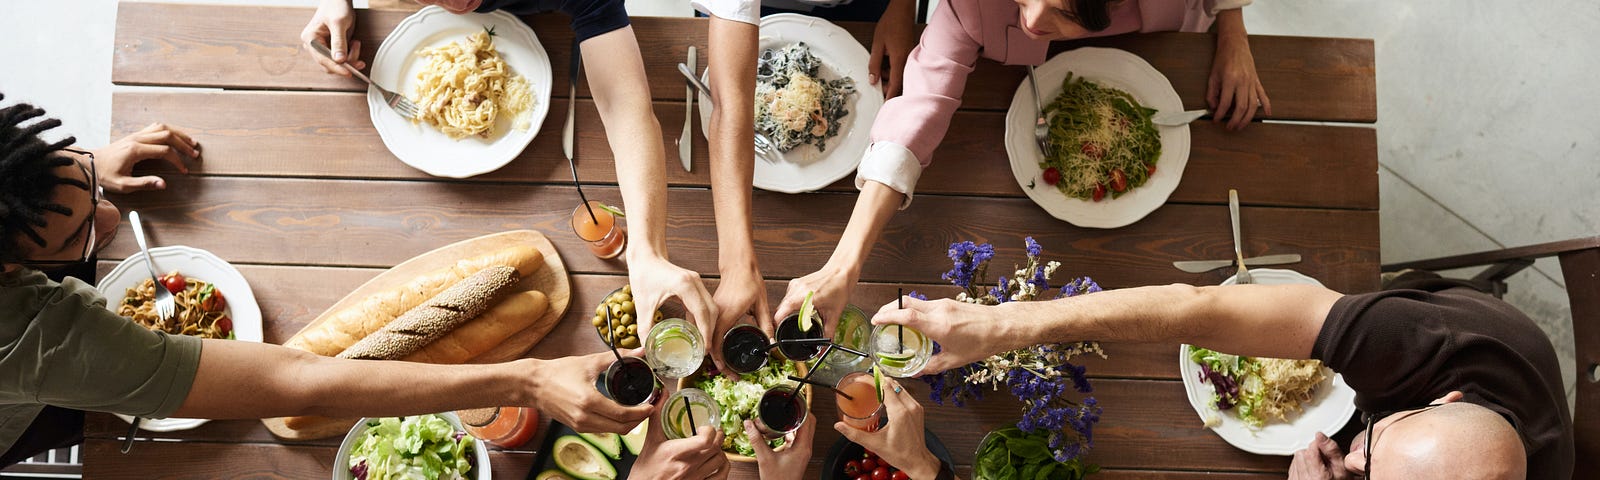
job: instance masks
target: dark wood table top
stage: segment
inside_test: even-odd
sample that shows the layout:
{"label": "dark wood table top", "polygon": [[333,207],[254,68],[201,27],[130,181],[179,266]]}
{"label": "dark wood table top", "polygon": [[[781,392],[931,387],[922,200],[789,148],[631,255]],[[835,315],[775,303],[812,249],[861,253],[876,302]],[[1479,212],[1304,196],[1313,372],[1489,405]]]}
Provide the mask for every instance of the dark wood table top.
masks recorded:
{"label": "dark wood table top", "polygon": [[[112,138],[160,121],[190,131],[204,146],[204,162],[186,176],[168,172],[166,191],[111,198],[125,209],[137,209],[156,229],[153,242],[205,248],[235,264],[253,285],[263,310],[266,341],[279,344],[356,286],[407,258],[456,241],[511,229],[539,229],[555,243],[571,273],[574,306],[562,323],[528,355],[547,358],[602,350],[587,321],[584,309],[627,280],[623,263],[595,259],[566,225],[570,207],[578,203],[559,144],[565,97],[551,98],[551,116],[522,156],[493,173],[462,180],[433,178],[402,164],[384,148],[368,118],[363,84],[323,73],[298,46],[298,33],[313,12],[306,8],[182,5],[124,2],[119,5],[112,80],[116,85],[179,87],[166,89],[119,89],[113,93]],[[1025,197],[1010,173],[1002,143],[1004,109],[1025,71],[982,60],[952,130],[920,182],[917,200],[890,223],[864,269],[851,302],[872,311],[902,285],[939,295],[954,292],[940,278],[949,242],[964,240],[992,242],[999,263],[1024,261],[1023,237],[1034,236],[1063,267],[1059,277],[1089,275],[1108,288],[1170,283],[1215,284],[1232,272],[1183,273],[1171,261],[1230,258],[1232,254],[1226,189],[1240,189],[1246,249],[1252,255],[1300,253],[1306,261],[1291,267],[1343,292],[1363,292],[1377,288],[1379,259],[1377,152],[1375,129],[1376,113],[1374,52],[1371,40],[1255,36],[1250,39],[1261,77],[1279,118],[1317,123],[1257,124],[1233,133],[1205,121],[1193,125],[1192,153],[1181,184],[1164,206],[1132,226],[1108,230],[1078,228],[1054,219]],[[1281,478],[1290,458],[1251,455],[1230,446],[1202,426],[1184,398],[1175,345],[1107,344],[1108,359],[1088,362],[1104,413],[1089,460],[1106,468],[1101,478]],[[145,433],[129,455],[116,453],[127,425],[108,415],[93,414],[85,427],[84,472],[90,478],[324,478],[330,473],[339,438],[305,442],[280,442],[257,421],[215,421],[185,432]],[[754,194],[755,244],[772,299],[781,298],[786,280],[810,273],[826,261],[847,221],[856,196],[848,178],[811,195]],[[672,260],[716,282],[716,244],[704,140],[696,133],[693,174],[669,164],[669,245]],[[682,128],[683,90],[675,68],[690,43],[707,48],[704,19],[634,18],[650,79],[653,98],[666,143]],[[1206,34],[1164,33],[1059,43],[1059,51],[1085,45],[1123,48],[1146,59],[1171,80],[1187,108],[1201,108],[1215,40]],[[931,428],[950,449],[965,476],[983,433],[1015,422],[1019,406],[1001,391],[965,409],[927,404]],[[601,122],[584,86],[579,87],[577,141],[580,172],[590,199],[621,201]],[[553,60],[555,92],[565,91],[571,32],[563,15],[526,16]],[[368,58],[406,12],[358,11],[357,30]],[[521,479],[533,465],[534,451],[493,453],[496,478]],[[838,417],[832,408],[818,408],[819,427],[809,477],[818,476],[822,456],[839,437],[829,426]],[[103,252],[103,272],[138,248],[125,235]],[[844,24],[860,41],[870,41],[871,24]],[[754,465],[735,465],[734,478],[755,478]],[[925,399],[922,382],[907,384]]]}

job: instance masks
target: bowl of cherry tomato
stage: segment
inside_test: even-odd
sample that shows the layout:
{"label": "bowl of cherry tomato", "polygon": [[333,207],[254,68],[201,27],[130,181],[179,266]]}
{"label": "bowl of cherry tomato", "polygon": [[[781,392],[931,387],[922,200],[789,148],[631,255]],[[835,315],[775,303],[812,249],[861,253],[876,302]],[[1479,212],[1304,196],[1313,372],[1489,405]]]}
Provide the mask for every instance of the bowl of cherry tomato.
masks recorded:
{"label": "bowl of cherry tomato", "polygon": [[[910,478],[907,473],[884,461],[874,452],[868,450],[844,438],[840,438],[832,447],[824,461],[822,479],[827,480],[906,480]],[[954,464],[949,451],[932,432],[925,430],[925,440],[927,448],[939,459],[949,464]]]}

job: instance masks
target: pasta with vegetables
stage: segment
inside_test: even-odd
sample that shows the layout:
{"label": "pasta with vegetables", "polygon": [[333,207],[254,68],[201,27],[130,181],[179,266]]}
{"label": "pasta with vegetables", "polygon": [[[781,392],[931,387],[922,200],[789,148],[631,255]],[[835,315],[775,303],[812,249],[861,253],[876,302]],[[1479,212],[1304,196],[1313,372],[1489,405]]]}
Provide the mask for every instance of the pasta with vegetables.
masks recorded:
{"label": "pasta with vegetables", "polygon": [[1044,180],[1069,197],[1100,202],[1108,193],[1114,198],[1142,185],[1154,173],[1161,151],[1160,137],[1151,119],[1156,110],[1142,106],[1128,93],[1069,74],[1063,83],[1062,92],[1043,109],[1048,119],[1050,152],[1039,164],[1044,171]]}
{"label": "pasta with vegetables", "polygon": [[[176,271],[160,277],[161,285],[150,279],[146,279],[134,287],[127,289],[126,294],[116,312],[151,330],[180,335],[186,335],[212,339],[234,339],[232,319],[228,314],[226,298],[212,283],[185,277]],[[155,310],[155,288],[165,288],[174,295],[176,302],[176,313],[168,320],[162,320]]]}
{"label": "pasta with vegetables", "polygon": [[801,42],[762,52],[757,73],[758,80],[755,98],[756,130],[771,139],[778,150],[786,152],[802,144],[813,144],[821,151],[826,151],[827,141],[838,134],[842,119],[849,114],[847,103],[851,96],[856,93],[853,80],[849,76],[827,81],[820,76],[822,62]]}

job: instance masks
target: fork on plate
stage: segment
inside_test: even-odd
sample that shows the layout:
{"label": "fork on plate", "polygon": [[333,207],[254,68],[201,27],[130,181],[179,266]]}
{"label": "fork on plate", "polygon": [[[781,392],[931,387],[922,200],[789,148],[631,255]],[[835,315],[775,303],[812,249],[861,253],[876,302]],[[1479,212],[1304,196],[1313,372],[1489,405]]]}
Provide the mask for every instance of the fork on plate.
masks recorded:
{"label": "fork on plate", "polygon": [[1242,254],[1242,250],[1240,230],[1240,214],[1237,190],[1229,189],[1229,210],[1236,257],[1238,268],[1235,278],[1235,283],[1241,285],[1254,283],[1251,275],[1246,265]]}
{"label": "fork on plate", "polygon": [[[342,64],[341,66],[354,75],[378,90],[385,103],[403,117],[409,119],[417,117],[420,110],[416,104],[404,96],[378,85],[357,69]],[[319,54],[330,59],[333,57],[327,46],[313,41],[307,44]]]}
{"label": "fork on plate", "polygon": [[163,323],[170,321],[176,312],[176,301],[174,295],[164,287],[153,265],[154,260],[149,251],[141,218],[137,211],[132,211],[129,215],[136,241],[145,256],[145,266],[155,286],[155,310]]}
{"label": "fork on plate", "polygon": [[1048,133],[1049,133],[1049,127],[1047,117],[1044,111],[1040,96],[1040,92],[1036,82],[1035,73],[1035,69],[1031,64],[1028,68],[1028,77],[1036,107],[1036,121],[1034,127],[1034,136],[1037,144],[1042,154],[1048,157],[1052,154]]}

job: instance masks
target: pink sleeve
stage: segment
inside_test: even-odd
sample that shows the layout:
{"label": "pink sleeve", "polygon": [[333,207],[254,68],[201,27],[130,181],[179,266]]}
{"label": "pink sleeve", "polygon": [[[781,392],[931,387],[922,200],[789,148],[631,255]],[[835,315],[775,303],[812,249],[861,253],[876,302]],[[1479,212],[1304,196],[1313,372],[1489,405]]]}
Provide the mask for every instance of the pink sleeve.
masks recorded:
{"label": "pink sleeve", "polygon": [[946,133],[954,113],[960,105],[967,78],[974,68],[981,48],[979,27],[981,18],[979,2],[972,0],[947,0],[935,12],[915,49],[910,53],[905,69],[902,95],[886,102],[880,110],[874,122],[870,138],[872,143],[889,142],[906,147],[924,168],[931,163],[931,155]]}

